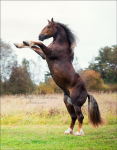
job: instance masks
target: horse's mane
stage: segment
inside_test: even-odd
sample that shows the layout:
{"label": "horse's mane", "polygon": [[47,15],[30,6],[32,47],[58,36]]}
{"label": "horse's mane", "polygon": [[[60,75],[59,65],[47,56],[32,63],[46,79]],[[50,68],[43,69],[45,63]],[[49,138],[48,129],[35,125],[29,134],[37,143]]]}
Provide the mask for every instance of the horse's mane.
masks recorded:
{"label": "horse's mane", "polygon": [[66,32],[69,44],[71,52],[72,60],[73,62],[74,56],[74,51],[73,50],[76,45],[76,35],[72,32],[70,28],[68,28],[68,26],[64,24],[57,22],[57,24],[64,28],[65,32]]}

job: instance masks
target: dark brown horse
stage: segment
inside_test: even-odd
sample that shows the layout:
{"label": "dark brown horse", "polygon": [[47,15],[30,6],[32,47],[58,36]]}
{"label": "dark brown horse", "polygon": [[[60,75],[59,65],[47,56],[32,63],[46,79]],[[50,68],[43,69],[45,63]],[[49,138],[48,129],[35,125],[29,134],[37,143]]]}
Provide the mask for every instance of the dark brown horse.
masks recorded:
{"label": "dark brown horse", "polygon": [[88,94],[86,87],[84,82],[78,73],[76,73],[74,69],[72,64],[73,56],[73,48],[75,44],[75,37],[74,35],[69,28],[65,25],[60,23],[54,22],[52,17],[51,21],[48,20],[48,24],[42,31],[39,36],[39,40],[42,41],[51,37],[53,37],[53,41],[48,47],[43,44],[44,43],[39,42],[29,41],[25,41],[21,44],[15,44],[15,46],[19,48],[28,47],[32,48],[35,52],[36,52],[44,59],[46,59],[49,68],[52,76],[57,85],[63,90],[64,94],[64,101],[68,111],[71,117],[71,122],[69,128],[65,132],[65,134],[73,134],[73,131],[76,119],[78,119],[79,124],[78,125],[78,130],[75,135],[84,135],[82,128],[83,121],[84,117],[81,110],[82,105],[86,102],[87,96],[88,98],[88,113],[89,119],[91,123],[94,127],[96,127],[103,124],[103,121],[100,115],[98,105],[96,101],[92,95]]}

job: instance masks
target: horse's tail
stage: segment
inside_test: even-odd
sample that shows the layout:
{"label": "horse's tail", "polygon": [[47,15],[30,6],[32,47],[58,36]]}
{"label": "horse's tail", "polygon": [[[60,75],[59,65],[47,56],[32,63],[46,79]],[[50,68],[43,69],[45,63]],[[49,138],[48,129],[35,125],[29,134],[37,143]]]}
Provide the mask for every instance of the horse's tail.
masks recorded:
{"label": "horse's tail", "polygon": [[87,97],[88,95],[88,117],[90,122],[93,126],[94,127],[98,127],[100,125],[104,125],[105,123],[104,119],[102,119],[100,113],[97,101],[95,99],[92,95],[88,94]]}

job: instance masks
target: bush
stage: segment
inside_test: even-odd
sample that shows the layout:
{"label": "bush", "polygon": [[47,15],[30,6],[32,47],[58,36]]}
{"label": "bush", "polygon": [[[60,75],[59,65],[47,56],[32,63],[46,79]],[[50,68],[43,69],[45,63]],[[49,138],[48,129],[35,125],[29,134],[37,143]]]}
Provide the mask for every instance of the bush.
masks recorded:
{"label": "bush", "polygon": [[36,93],[40,94],[44,94],[55,93],[62,93],[62,91],[56,84],[52,78],[49,78],[48,81],[47,79],[45,83],[42,83],[38,86],[37,87]]}
{"label": "bush", "polygon": [[80,74],[84,81],[88,90],[93,91],[109,91],[110,90],[109,86],[104,84],[103,80],[100,75],[100,74],[96,72],[93,70],[87,70],[85,71],[80,71]]}
{"label": "bush", "polygon": [[96,91],[99,90],[97,91],[101,90],[103,82],[103,81],[100,76],[99,73],[98,73],[93,70],[87,70],[85,73],[85,80],[87,81],[85,81],[87,89],[92,90],[93,90],[95,89]]}
{"label": "bush", "polygon": [[[98,73],[93,70],[87,70],[85,71],[81,70],[78,72],[83,79],[86,85],[87,90],[90,91],[102,91],[106,92],[113,91],[111,92],[117,91],[117,84],[115,85],[110,85],[112,86],[105,84],[104,83],[104,82],[99,73]],[[41,83],[37,88],[36,93],[41,94],[57,93],[62,93],[62,91],[56,84],[52,78],[48,78],[50,79],[47,79],[45,83]]]}
{"label": "bush", "polygon": [[113,85],[109,85],[111,91],[113,92],[117,92],[117,84],[111,84]]}
{"label": "bush", "polygon": [[36,93],[41,94],[45,94],[54,93],[54,89],[53,89],[45,83],[41,83],[37,88]]}

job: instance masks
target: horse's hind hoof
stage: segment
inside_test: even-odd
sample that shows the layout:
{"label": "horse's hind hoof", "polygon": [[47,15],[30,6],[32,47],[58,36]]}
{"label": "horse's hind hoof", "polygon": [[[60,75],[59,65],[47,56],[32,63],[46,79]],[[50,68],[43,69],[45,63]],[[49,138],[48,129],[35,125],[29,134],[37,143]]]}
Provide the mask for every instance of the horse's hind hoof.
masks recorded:
{"label": "horse's hind hoof", "polygon": [[84,136],[84,133],[82,129],[79,133],[78,130],[75,134],[75,136]]}
{"label": "horse's hind hoof", "polygon": [[25,41],[23,41],[23,44],[27,46],[29,46],[29,42]]}
{"label": "horse's hind hoof", "polygon": [[64,134],[68,134],[66,135],[70,134],[74,134],[74,132],[71,128],[67,128],[69,129],[65,131]]}

